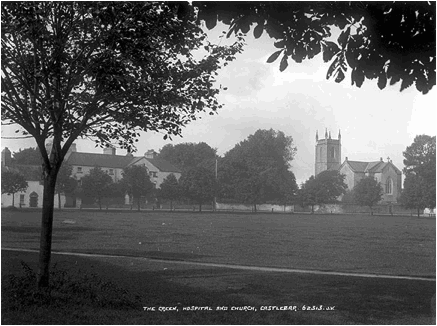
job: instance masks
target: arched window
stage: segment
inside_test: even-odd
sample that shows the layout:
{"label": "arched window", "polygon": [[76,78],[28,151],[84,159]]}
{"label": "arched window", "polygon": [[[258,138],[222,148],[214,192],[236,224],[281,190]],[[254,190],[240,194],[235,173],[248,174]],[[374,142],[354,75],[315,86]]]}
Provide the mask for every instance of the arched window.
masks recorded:
{"label": "arched window", "polygon": [[393,188],[393,181],[389,176],[389,179],[388,177],[386,181],[385,190],[386,194],[392,194]]}
{"label": "arched window", "polygon": [[332,146],[330,150],[331,156],[330,154],[331,158],[335,158],[335,148],[333,147]]}

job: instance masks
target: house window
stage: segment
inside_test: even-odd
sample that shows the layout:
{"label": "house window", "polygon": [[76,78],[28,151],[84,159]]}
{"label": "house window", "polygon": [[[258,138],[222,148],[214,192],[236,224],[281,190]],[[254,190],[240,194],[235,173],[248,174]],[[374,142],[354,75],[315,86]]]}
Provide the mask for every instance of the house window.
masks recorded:
{"label": "house window", "polygon": [[77,173],[82,173],[82,167],[77,167]]}
{"label": "house window", "polygon": [[393,182],[391,178],[389,177],[386,181],[386,185],[385,190],[386,194],[392,194],[393,188]]}
{"label": "house window", "polygon": [[114,174],[114,170],[113,169],[109,169],[109,175],[113,175]]}
{"label": "house window", "polygon": [[159,177],[157,175],[157,172],[151,171],[150,170],[149,174],[151,177],[155,178]]}
{"label": "house window", "polygon": [[20,204],[19,202],[20,207],[24,205],[25,205],[25,196],[24,194],[20,194]]}

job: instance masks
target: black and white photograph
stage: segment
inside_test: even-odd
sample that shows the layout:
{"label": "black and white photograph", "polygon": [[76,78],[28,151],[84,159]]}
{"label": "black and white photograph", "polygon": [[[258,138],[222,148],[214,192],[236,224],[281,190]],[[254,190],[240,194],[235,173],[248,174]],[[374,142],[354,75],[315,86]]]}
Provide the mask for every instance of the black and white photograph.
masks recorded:
{"label": "black and white photograph", "polygon": [[436,1],[1,1],[1,325],[182,325],[436,325]]}

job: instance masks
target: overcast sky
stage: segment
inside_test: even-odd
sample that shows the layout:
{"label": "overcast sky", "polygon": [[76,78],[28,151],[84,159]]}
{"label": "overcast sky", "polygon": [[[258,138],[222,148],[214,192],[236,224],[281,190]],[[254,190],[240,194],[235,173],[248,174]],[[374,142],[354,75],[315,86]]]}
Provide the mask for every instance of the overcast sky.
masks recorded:
{"label": "overcast sky", "polygon": [[[389,157],[399,169],[403,169],[403,157],[402,153],[418,134],[436,135],[436,87],[427,95],[420,94],[413,86],[400,93],[400,83],[380,91],[375,82],[366,80],[361,88],[351,86],[350,72],[341,84],[325,78],[329,64],[324,64],[320,53],[316,58],[298,64],[289,59],[289,65],[285,72],[279,72],[279,59],[273,64],[266,63],[267,58],[276,50],[273,45],[273,41],[264,34],[260,39],[255,40],[250,34],[246,39],[247,45],[243,53],[238,56],[236,60],[220,71],[218,82],[229,89],[219,95],[219,99],[224,106],[217,115],[211,116],[207,114],[201,115],[202,119],[193,122],[183,130],[182,138],[178,137],[173,139],[173,144],[185,142],[205,142],[215,149],[222,155],[258,129],[271,129],[280,130],[293,138],[297,151],[296,157],[291,163],[293,171],[299,184],[314,174],[315,146],[315,135],[317,130],[322,138],[326,128],[331,131],[332,137],[336,139],[340,129],[342,136],[342,160],[373,161]],[[141,155],[150,149],[159,150],[170,141],[163,141],[163,134],[151,133],[144,133],[138,143],[136,155]],[[9,147],[13,153],[20,148],[36,147],[34,140],[12,140],[2,139],[2,148]],[[103,152],[91,142],[86,140],[77,140],[77,150],[83,152]],[[212,41],[216,41],[222,30],[215,29],[210,33]],[[2,136],[14,136],[11,128],[2,128]],[[124,155],[126,151],[118,149],[117,154]]]}

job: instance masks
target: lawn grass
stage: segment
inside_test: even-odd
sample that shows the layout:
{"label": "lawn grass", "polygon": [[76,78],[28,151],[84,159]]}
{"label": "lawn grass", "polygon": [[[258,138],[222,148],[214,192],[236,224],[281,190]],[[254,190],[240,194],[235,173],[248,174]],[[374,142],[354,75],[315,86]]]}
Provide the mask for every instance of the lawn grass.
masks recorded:
{"label": "lawn grass", "polygon": [[[367,273],[377,273],[397,275],[434,276],[436,263],[435,219],[399,216],[338,215],[272,214],[261,213],[253,214],[142,212],[68,211],[55,211],[52,250],[127,255],[146,257],[247,265]],[[2,247],[39,249],[40,211],[2,211]],[[75,222],[75,224],[64,224],[66,220]]]}
{"label": "lawn grass", "polygon": [[[260,266],[435,277],[435,219],[401,216],[270,214],[263,213],[249,214],[146,212],[66,211],[55,211],[52,251],[88,252],[132,256],[128,258],[87,258],[54,254],[52,261],[71,276],[51,297],[35,301],[32,286],[25,288],[32,296],[15,291],[23,287],[21,260],[36,270],[38,257],[36,253],[2,251],[2,324],[432,324],[432,301],[435,307],[435,281],[404,280],[246,271],[212,267],[174,264],[171,259],[180,260]],[[2,212],[2,247],[39,249],[40,211],[22,210],[6,211]],[[177,306],[194,306],[254,306],[258,311],[213,311],[145,312],[142,307]],[[291,306],[316,305],[335,306],[335,311],[260,311],[262,305]],[[116,285],[117,290],[109,295],[104,291],[98,295],[106,281]],[[102,280],[95,283],[83,280],[83,276],[95,274]],[[125,294],[124,290],[128,291],[122,305],[114,304],[114,299]],[[146,261],[140,257],[168,259],[168,262]],[[91,284],[89,290],[81,288],[82,283]],[[11,273],[15,278],[15,286],[9,282]],[[74,295],[69,292],[70,287],[79,289]]]}
{"label": "lawn grass", "polygon": [[[435,301],[435,282],[318,275],[271,273],[191,266],[149,261],[138,258],[88,258],[69,256],[53,255],[53,262],[59,270],[67,270],[74,280],[79,280],[86,275],[97,275],[102,278],[100,284],[110,282],[127,291],[119,293],[126,298],[123,305],[113,305],[114,295],[107,297],[97,296],[101,300],[90,300],[89,291],[77,291],[73,294],[59,290],[53,296],[52,302],[38,302],[31,305],[27,304],[14,305],[14,300],[7,296],[7,274],[20,274],[22,260],[35,270],[37,263],[37,253],[2,251],[2,324],[320,324],[434,324],[431,307],[433,296]],[[292,306],[298,306],[298,311],[261,311],[261,306]],[[144,307],[174,306],[179,308],[178,312],[143,311]],[[303,306],[335,306],[334,311],[301,311]],[[183,307],[194,306],[210,306],[213,311],[183,311]],[[230,311],[232,306],[252,306],[258,311]],[[216,306],[227,306],[229,311],[216,311]],[[69,289],[69,283],[64,283],[63,289]],[[102,288],[93,286],[94,291]],[[58,297],[69,299],[59,301]],[[24,302],[29,302],[28,295]],[[81,288],[76,281],[75,286]]]}

